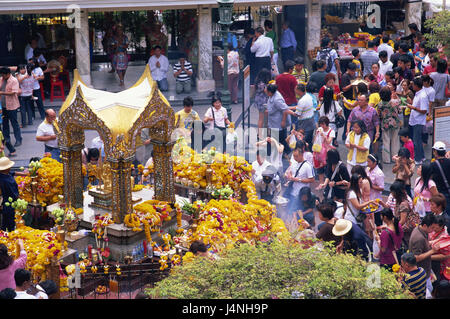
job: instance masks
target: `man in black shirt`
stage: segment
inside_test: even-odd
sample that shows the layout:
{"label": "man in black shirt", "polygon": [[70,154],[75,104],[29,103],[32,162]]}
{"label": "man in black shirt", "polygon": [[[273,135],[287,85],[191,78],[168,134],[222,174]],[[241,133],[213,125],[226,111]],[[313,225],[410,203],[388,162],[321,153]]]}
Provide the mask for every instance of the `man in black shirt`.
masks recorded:
{"label": "man in black shirt", "polygon": [[[450,182],[450,159],[445,157],[446,150],[446,146],[444,142],[437,141],[433,146],[433,154],[435,158],[435,161],[431,163],[432,173],[432,178],[436,185],[438,191],[445,196],[447,204],[446,206],[445,213],[450,216],[450,190],[448,186]],[[442,169],[442,173],[439,166],[439,164]]]}
{"label": "man in black shirt", "polygon": [[407,43],[400,43],[399,48],[400,57],[398,58],[400,59],[401,56],[404,56],[411,62],[410,69],[415,69],[415,63],[413,55],[409,53],[409,47]]}
{"label": "man in black shirt", "polygon": [[411,49],[414,49],[414,37],[415,37],[417,32],[419,32],[418,25],[417,27],[416,23],[412,23],[408,25],[408,27],[411,33],[407,36],[401,38],[400,40],[402,41],[406,41]]}
{"label": "man in black shirt", "polygon": [[[357,70],[356,64],[350,62],[347,67],[347,69],[343,76],[342,75],[340,86],[341,84],[341,91],[343,92],[343,96],[347,99],[349,100],[353,100],[355,99],[353,95],[353,87],[351,83],[353,81],[356,79],[356,68]],[[348,117],[350,116],[351,110],[347,109],[347,107],[343,107],[346,122],[344,127],[346,127]],[[347,131],[343,130],[342,140],[345,141],[346,137],[346,132]]]}
{"label": "man in black shirt", "polygon": [[325,70],[327,66],[326,61],[322,60],[318,60],[316,64],[317,68],[317,71],[313,72],[310,77],[309,82],[313,82],[315,84],[316,92],[314,93],[318,93],[321,87],[325,85],[325,75],[326,77],[327,73]]}

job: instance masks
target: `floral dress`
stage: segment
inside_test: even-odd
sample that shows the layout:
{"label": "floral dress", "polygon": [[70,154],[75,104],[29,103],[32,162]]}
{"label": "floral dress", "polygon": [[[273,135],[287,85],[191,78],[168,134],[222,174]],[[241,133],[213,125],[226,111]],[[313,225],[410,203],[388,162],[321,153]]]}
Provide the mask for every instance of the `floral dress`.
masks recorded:
{"label": "floral dress", "polygon": [[267,104],[268,98],[267,94],[265,92],[266,84],[261,81],[256,84],[256,89],[254,101],[254,105],[255,105],[259,112],[263,112],[267,109],[266,108],[265,104]]}
{"label": "floral dress", "polygon": [[399,128],[401,123],[399,117],[399,108],[392,103],[390,102],[381,101],[378,106],[380,114],[381,124],[381,129],[386,130],[393,129],[397,129]]}
{"label": "floral dress", "polygon": [[124,34],[122,40],[115,37],[114,37],[112,41],[112,45],[117,45],[116,50],[114,54],[113,63],[116,70],[121,71],[126,70],[128,66],[128,55],[126,51],[126,48],[129,42],[128,37]]}

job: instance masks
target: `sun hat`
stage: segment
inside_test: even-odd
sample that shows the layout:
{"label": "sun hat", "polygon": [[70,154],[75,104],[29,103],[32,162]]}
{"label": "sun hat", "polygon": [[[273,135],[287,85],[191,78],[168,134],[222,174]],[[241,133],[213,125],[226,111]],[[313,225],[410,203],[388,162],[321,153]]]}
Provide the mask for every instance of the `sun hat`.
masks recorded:
{"label": "sun hat", "polygon": [[0,160],[0,171],[6,170],[12,167],[12,166],[16,163],[12,161],[7,157],[1,157]]}
{"label": "sun hat", "polygon": [[435,150],[440,151],[446,151],[446,147],[445,143],[441,142],[442,141],[439,141],[435,142],[435,143],[432,148]]}
{"label": "sun hat", "polygon": [[344,219],[338,219],[335,224],[332,230],[332,233],[336,236],[342,236],[348,233],[352,227],[352,222],[348,220]]}

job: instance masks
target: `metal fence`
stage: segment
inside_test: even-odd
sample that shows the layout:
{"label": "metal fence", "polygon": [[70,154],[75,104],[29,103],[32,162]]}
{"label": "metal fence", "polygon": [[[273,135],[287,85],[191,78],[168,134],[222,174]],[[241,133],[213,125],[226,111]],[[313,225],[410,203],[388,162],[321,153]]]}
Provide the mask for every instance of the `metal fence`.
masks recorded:
{"label": "metal fence", "polygon": [[[92,272],[92,266],[86,268],[86,273],[76,274],[72,277],[72,282],[80,281],[78,287],[74,287],[65,292],[61,292],[61,299],[134,299],[137,293],[148,287],[152,287],[155,283],[161,280],[169,274],[170,267],[163,271],[160,270],[160,263],[152,258],[147,258],[135,263],[126,265],[120,264],[120,274],[118,273],[114,264],[109,264],[109,270],[105,271],[103,266],[97,266],[97,271]],[[98,291],[101,286],[107,287],[105,291]],[[78,280],[75,276],[79,276]]]}

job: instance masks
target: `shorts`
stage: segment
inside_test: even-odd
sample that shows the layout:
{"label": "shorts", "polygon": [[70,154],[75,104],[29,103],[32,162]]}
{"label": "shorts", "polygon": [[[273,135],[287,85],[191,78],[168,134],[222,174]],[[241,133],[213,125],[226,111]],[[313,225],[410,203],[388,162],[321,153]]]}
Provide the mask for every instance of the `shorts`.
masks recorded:
{"label": "shorts", "polygon": [[325,174],[325,170],[326,166],[322,166],[324,167],[316,168],[316,172],[318,175],[321,174]]}

